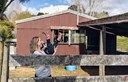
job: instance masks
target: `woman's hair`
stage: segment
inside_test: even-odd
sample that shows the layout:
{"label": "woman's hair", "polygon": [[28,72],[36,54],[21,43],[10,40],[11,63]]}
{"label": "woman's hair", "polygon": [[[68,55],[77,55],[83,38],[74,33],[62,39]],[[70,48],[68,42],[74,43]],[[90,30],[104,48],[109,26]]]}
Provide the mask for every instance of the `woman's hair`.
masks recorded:
{"label": "woman's hair", "polygon": [[39,38],[40,37],[36,36],[32,38],[29,45],[30,50],[30,54],[31,52],[33,54],[36,49],[38,45]]}

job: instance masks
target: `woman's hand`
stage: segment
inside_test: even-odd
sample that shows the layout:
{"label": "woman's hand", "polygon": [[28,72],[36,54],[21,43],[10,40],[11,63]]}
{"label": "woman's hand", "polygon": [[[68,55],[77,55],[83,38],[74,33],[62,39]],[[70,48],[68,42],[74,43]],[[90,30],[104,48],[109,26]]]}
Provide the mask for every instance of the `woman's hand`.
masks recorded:
{"label": "woman's hand", "polygon": [[41,41],[41,50],[45,50],[43,49],[47,48],[47,44],[43,41]]}
{"label": "woman's hand", "polygon": [[57,46],[56,49],[54,46],[54,51],[53,55],[55,55],[57,50]]}

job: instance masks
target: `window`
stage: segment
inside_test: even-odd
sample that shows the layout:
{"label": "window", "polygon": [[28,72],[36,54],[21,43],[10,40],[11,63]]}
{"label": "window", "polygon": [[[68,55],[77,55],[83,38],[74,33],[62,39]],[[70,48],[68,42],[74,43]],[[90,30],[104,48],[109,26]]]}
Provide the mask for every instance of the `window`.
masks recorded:
{"label": "window", "polygon": [[[61,37],[60,43],[68,43],[69,39],[69,34],[68,30],[61,30],[62,35],[63,33],[62,39]],[[60,30],[53,30],[54,32],[54,36],[53,34],[54,38],[54,42],[56,40],[59,34],[59,32]]]}
{"label": "window", "polygon": [[[71,44],[78,43],[84,43],[85,41],[85,37],[84,30],[61,30],[62,34],[63,34],[62,39],[61,38],[60,43],[67,43]],[[54,42],[57,38],[59,34],[59,32],[60,30],[53,30],[53,35],[54,33],[53,38]]]}
{"label": "window", "polygon": [[71,37],[71,43],[84,43],[85,41],[85,37],[84,30],[74,30],[73,32],[72,30]]}

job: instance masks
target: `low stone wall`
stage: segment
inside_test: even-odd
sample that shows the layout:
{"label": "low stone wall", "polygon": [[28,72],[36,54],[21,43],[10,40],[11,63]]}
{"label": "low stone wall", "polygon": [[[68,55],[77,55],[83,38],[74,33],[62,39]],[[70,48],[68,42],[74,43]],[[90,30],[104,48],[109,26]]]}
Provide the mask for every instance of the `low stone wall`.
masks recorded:
{"label": "low stone wall", "polygon": [[[15,65],[13,66],[39,66],[43,64],[50,65],[68,65],[68,64],[72,65],[89,66],[98,66],[100,67],[101,65],[102,72],[106,71],[104,70],[104,66],[106,65],[109,66],[119,66],[117,65],[124,66],[128,66],[128,55],[77,55],[55,56],[33,56],[35,55],[27,56],[21,56],[18,55],[14,56],[10,56],[14,59],[10,61]],[[128,75],[118,75],[114,76],[96,76],[80,77],[67,77],[69,76],[65,77],[50,77],[42,79],[36,78],[17,78],[9,79],[9,82],[128,82]],[[101,74],[103,75],[105,74]]]}
{"label": "low stone wall", "polygon": [[42,79],[36,78],[17,78],[9,79],[9,82],[128,82],[128,76],[127,75],[125,76],[95,76],[81,77],[50,77]]}
{"label": "low stone wall", "polygon": [[33,55],[29,56],[22,56],[16,55],[18,56],[10,56],[15,60],[14,62],[12,61],[15,67],[16,66],[38,66],[43,64],[48,65],[70,65],[68,64],[73,65],[89,66],[98,66],[102,64],[103,65],[108,65],[112,66],[119,65],[128,65],[128,55],[103,55],[105,56],[97,55],[77,55],[73,56],[75,55],[57,56],[31,56]]}

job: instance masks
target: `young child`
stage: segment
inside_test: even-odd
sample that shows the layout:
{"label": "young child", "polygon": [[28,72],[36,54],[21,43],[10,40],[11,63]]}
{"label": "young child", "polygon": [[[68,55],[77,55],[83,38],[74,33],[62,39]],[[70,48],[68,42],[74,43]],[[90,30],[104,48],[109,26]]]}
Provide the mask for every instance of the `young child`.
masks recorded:
{"label": "young child", "polygon": [[61,39],[62,35],[62,33],[59,33],[57,40],[56,40],[53,45],[50,41],[50,35],[47,31],[46,33],[43,32],[44,35],[45,33],[46,39],[46,43],[44,43],[42,44],[42,48],[46,46],[46,48],[44,50],[45,53],[49,55],[53,54],[54,52],[55,47],[56,48],[58,44]]}

